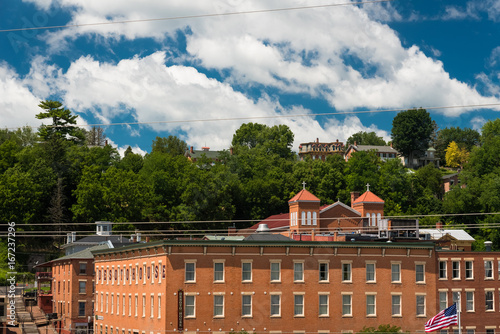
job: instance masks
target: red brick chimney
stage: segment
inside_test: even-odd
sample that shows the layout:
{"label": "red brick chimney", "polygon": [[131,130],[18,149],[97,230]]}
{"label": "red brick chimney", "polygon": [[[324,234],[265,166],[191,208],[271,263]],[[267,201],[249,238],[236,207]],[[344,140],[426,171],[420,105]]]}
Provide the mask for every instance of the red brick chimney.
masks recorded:
{"label": "red brick chimney", "polygon": [[360,193],[356,191],[352,191],[354,192],[351,192],[351,208],[354,202],[360,195]]}
{"label": "red brick chimney", "polygon": [[193,146],[191,146],[190,149],[190,153],[194,153]]}

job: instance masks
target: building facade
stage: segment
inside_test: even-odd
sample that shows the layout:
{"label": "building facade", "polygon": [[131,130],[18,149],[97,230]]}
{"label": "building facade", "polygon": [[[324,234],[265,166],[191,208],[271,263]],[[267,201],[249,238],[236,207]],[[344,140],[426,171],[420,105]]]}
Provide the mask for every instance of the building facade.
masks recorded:
{"label": "building facade", "polygon": [[318,137],[315,142],[303,143],[299,144],[299,150],[298,154],[300,160],[304,160],[307,156],[313,160],[320,160],[324,161],[327,156],[334,155],[338,155],[343,156],[345,149],[343,142],[339,142],[338,139],[334,142],[326,143],[320,143]]}
{"label": "building facade", "polygon": [[209,332],[226,333],[243,330],[256,333],[355,332],[365,327],[391,323],[411,332],[423,331],[425,321],[438,311],[438,303],[434,243],[315,242],[183,241],[163,241],[116,249],[94,252],[96,274],[95,331],[100,334],[118,334],[184,332]]}

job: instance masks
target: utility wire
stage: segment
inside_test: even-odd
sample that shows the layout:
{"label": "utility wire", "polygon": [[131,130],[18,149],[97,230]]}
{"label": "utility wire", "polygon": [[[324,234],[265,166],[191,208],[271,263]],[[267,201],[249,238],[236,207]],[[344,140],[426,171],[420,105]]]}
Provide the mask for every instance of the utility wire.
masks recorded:
{"label": "utility wire", "polygon": [[131,20],[127,20],[108,22],[87,23],[68,25],[61,25],[37,27],[16,28],[10,29],[1,29],[0,33],[5,32],[11,32],[26,31],[39,30],[60,29],[91,26],[97,26],[123,24],[146,22],[181,20],[192,19],[216,17],[253,14],[278,12],[302,10],[333,7],[347,6],[382,3],[396,1],[394,0],[375,0],[371,1],[366,1],[350,2],[334,4],[317,5],[294,7],[268,9],[241,11],[223,13],[202,14],[159,18],[157,18]]}
{"label": "utility wire", "polygon": [[[67,127],[78,127],[107,126],[132,125],[172,124],[183,123],[211,122],[247,120],[272,119],[288,118],[311,117],[323,116],[344,115],[349,115],[373,113],[398,112],[407,109],[418,109],[413,107],[409,108],[400,108],[376,110],[354,111],[340,112],[318,113],[283,115],[257,116],[235,117],[222,118],[181,120],[158,121],[138,122],[128,122],[106,123],[85,124],[77,125],[73,124],[63,125],[44,125],[42,126],[50,128]],[[447,106],[421,107],[417,107],[420,109],[431,110],[463,108],[483,108],[500,107],[500,103],[491,103],[487,104],[477,104],[463,105]],[[36,128],[39,126],[24,126],[22,127],[9,127],[4,129],[11,130],[25,127],[30,128]]]}

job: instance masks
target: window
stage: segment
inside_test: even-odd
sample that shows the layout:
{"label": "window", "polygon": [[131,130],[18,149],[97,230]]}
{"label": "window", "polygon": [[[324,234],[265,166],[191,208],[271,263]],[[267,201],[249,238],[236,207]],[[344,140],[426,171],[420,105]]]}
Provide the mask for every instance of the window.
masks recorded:
{"label": "window", "polygon": [[466,291],[465,298],[466,296],[466,311],[469,312],[474,312],[474,292],[472,291]]}
{"label": "window", "polygon": [[304,263],[302,262],[294,262],[294,282],[303,282],[304,280]]}
{"label": "window", "polygon": [[416,295],[416,315],[419,316],[424,316],[426,315],[425,308],[425,295]]}
{"label": "window", "polygon": [[80,263],[79,266],[79,274],[81,275],[85,275],[87,272],[87,263]]}
{"label": "window", "polygon": [[475,334],[475,330],[473,329],[466,329],[466,334]]}
{"label": "window", "polygon": [[351,263],[344,263],[346,262],[342,263],[342,281],[345,282],[351,282]]}
{"label": "window", "polygon": [[486,260],[484,261],[485,279],[493,279],[493,262],[490,260]]}
{"label": "window", "polygon": [[281,295],[277,294],[272,294],[270,297],[271,306],[270,308],[271,316],[277,317],[280,316],[281,308]]}
{"label": "window", "polygon": [[367,294],[366,297],[366,315],[369,316],[376,316],[376,295],[372,294]]}
{"label": "window", "polygon": [[445,291],[440,291],[439,294],[439,310],[441,311],[447,308],[448,300],[447,302],[448,297],[448,293]]}
{"label": "window", "polygon": [[486,334],[495,334],[495,329],[488,329],[490,328],[486,329]]}
{"label": "window", "polygon": [[126,298],[124,293],[122,296],[122,315],[125,316],[126,310]]}
{"label": "window", "polygon": [[194,262],[186,262],[185,265],[185,282],[195,282],[196,280],[195,271],[196,267],[196,263]]}
{"label": "window", "polygon": [[392,316],[401,316],[401,295],[393,295],[391,296],[392,306]]}
{"label": "window", "polygon": [[302,294],[294,294],[294,316],[304,316],[304,295]]}
{"label": "window", "polygon": [[351,316],[352,314],[352,295],[350,294],[343,294],[342,297],[342,315],[345,316]]}
{"label": "window", "polygon": [[195,317],[195,295],[185,295],[185,317]]}
{"label": "window", "polygon": [[145,317],[146,315],[146,297],[144,294],[142,297],[142,317]]}
{"label": "window", "polygon": [[135,295],[135,306],[134,304],[135,308],[135,312],[134,314],[137,318],[138,312],[138,295]]}
{"label": "window", "polygon": [[161,295],[158,295],[158,318],[161,318]]}
{"label": "window", "polygon": [[222,295],[214,295],[214,317],[223,317],[224,315],[224,296]]}
{"label": "window", "polygon": [[106,304],[105,309],[107,314],[108,312],[108,307],[109,299],[109,295],[110,294],[106,293]]}
{"label": "window", "polygon": [[452,279],[460,279],[460,262],[458,261],[452,261]]}
{"label": "window", "polygon": [[154,296],[155,295],[151,294],[150,299],[150,317],[154,317]]}
{"label": "window", "polygon": [[494,311],[494,291],[488,290],[490,291],[485,291],[485,307],[486,311]]}
{"label": "window", "polygon": [[366,281],[369,282],[375,282],[375,263],[366,263]]}
{"label": "window", "polygon": [[401,264],[399,263],[392,263],[391,266],[391,280],[393,283],[396,282],[401,282]]}
{"label": "window", "polygon": [[78,316],[80,317],[84,317],[85,315],[85,302],[79,302],[78,305],[79,305],[78,312]]}
{"label": "window", "polygon": [[416,283],[425,283],[425,265],[423,264],[416,264],[415,269],[416,279]]}
{"label": "window", "polygon": [[473,261],[465,261],[465,279],[473,279]]}
{"label": "window", "polygon": [[131,307],[132,303],[131,296],[129,293],[128,304],[128,315],[131,316]]}
{"label": "window", "polygon": [[329,295],[327,294],[319,294],[319,316],[325,317],[329,316]]}
{"label": "window", "polygon": [[251,317],[252,315],[252,295],[250,295],[244,294],[246,295],[242,295],[242,316],[245,317]]}
{"label": "window", "polygon": [[245,282],[251,282],[252,280],[252,263],[250,262],[242,262],[242,281]]}
{"label": "window", "polygon": [[439,261],[439,279],[447,279],[447,270],[446,261]]}
{"label": "window", "polygon": [[460,291],[453,291],[452,294],[452,302],[457,304],[457,310],[460,311],[461,311],[461,304]]}
{"label": "window", "polygon": [[214,282],[224,282],[224,263],[222,262],[214,262]]}
{"label": "window", "polygon": [[319,281],[324,282],[329,280],[329,276],[328,273],[329,267],[328,263],[324,262],[320,262],[319,265]]}
{"label": "window", "polygon": [[113,314],[114,310],[114,294],[111,294],[111,314]]}
{"label": "window", "polygon": [[270,264],[270,268],[271,282],[280,282],[281,280],[280,271],[281,263],[279,262],[271,262]]}
{"label": "window", "polygon": [[81,294],[85,294],[86,292],[86,281],[79,281],[79,293]]}

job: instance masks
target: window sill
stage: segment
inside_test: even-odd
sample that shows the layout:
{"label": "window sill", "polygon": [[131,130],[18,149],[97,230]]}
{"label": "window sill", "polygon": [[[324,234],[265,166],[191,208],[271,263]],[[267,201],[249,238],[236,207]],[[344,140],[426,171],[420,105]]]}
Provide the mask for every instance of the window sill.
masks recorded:
{"label": "window sill", "polygon": [[226,317],[222,316],[213,316],[213,319],[223,319]]}
{"label": "window sill", "polygon": [[242,318],[246,319],[250,319],[254,317],[251,315],[243,315]]}
{"label": "window sill", "polygon": [[331,316],[327,315],[319,315],[319,318],[328,318]]}

